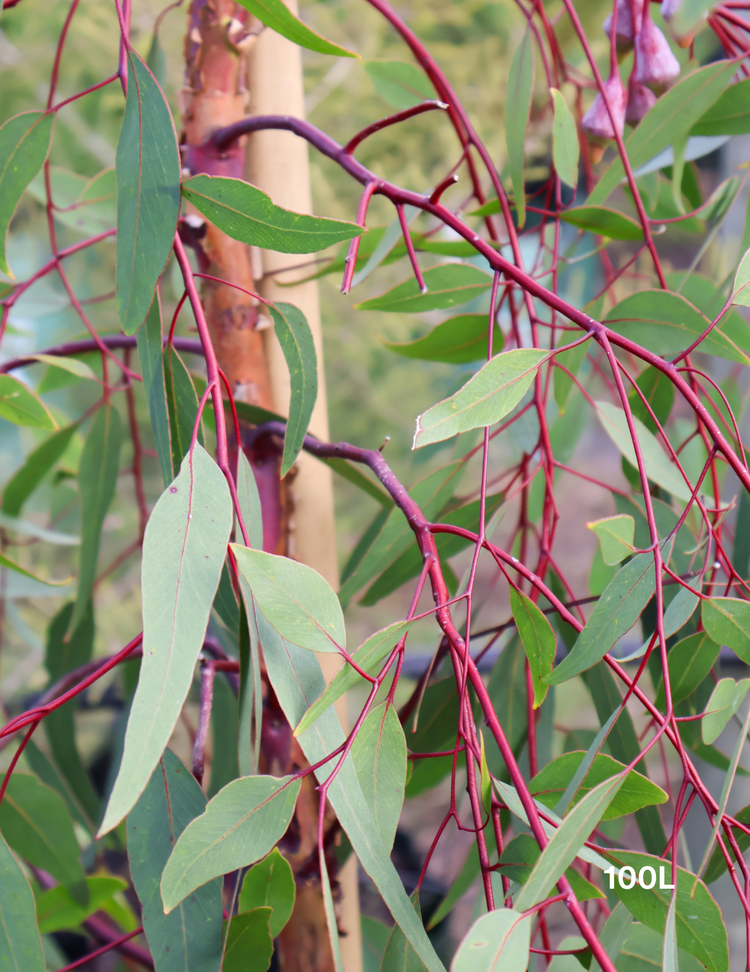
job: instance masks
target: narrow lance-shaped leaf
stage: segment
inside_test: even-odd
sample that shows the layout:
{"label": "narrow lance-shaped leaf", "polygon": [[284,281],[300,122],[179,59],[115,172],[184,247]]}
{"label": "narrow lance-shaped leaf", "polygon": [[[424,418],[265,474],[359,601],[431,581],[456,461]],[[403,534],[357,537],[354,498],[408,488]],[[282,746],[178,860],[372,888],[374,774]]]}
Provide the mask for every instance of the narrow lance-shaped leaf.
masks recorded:
{"label": "narrow lance-shaped leaf", "polygon": [[[425,966],[418,954],[411,946],[409,940],[397,923],[391,930],[386,943],[380,967],[380,972],[424,972]],[[422,921],[418,889],[411,894],[410,898],[419,921]]]}
{"label": "narrow lance-shaped leaf", "polygon": [[269,926],[271,909],[267,907],[261,907],[233,916],[229,923],[225,922],[226,944],[223,961],[221,966],[222,972],[265,972],[270,966],[274,950],[274,945]]}
{"label": "narrow lance-shaped leaf", "polygon": [[462,432],[491,425],[503,419],[521,400],[534,379],[538,368],[548,355],[547,351],[534,349],[517,349],[495,356],[454,395],[428,409],[418,417],[413,444],[414,449],[450,438]]}
{"label": "narrow lance-shaped leaf", "polygon": [[560,215],[562,220],[580,229],[612,239],[619,240],[637,241],[643,239],[643,230],[641,225],[633,219],[620,212],[606,207],[586,205],[563,211]]}
{"label": "narrow lance-shaped leaf", "polygon": [[91,599],[96,572],[103,523],[116,489],[118,473],[122,430],[120,416],[114,407],[105,404],[99,411],[88,433],[80,459],[78,476],[81,499],[82,536],[78,593],[75,607],[70,625],[75,629],[84,617]]}
{"label": "narrow lance-shaped leaf", "polygon": [[[634,424],[645,466],[647,477],[679,499],[688,502],[692,493],[678,469],[667,455],[656,438],[637,418],[633,417]],[[609,403],[596,401],[597,414],[605,430],[621,453],[637,469],[637,461],[624,410]]]}
{"label": "narrow lance-shaped leaf", "polygon": [[158,972],[217,972],[221,962],[222,938],[222,915],[221,882],[216,879],[198,890],[168,915],[164,914],[159,887],[161,875],[175,844],[190,822],[205,810],[206,798],[191,773],[170,750],[166,749],[138,802],[127,817],[127,835],[128,857],[132,881],[142,907],[142,916],[145,933]]}
{"label": "narrow lance-shaped leaf", "polygon": [[524,594],[512,587],[510,595],[512,612],[530,667],[534,691],[534,708],[538,708],[546,697],[548,686],[541,680],[551,673],[556,651],[556,640],[549,622],[537,606]]}
{"label": "narrow lance-shaped leaf", "polygon": [[[529,877],[542,852],[535,839],[529,834],[520,834],[509,842],[505,847],[499,859],[499,873],[520,884],[525,884]],[[599,889],[581,876],[573,867],[569,866],[564,873],[579,901],[591,900],[606,897]]]}
{"label": "narrow lance-shaped leaf", "polygon": [[521,912],[543,900],[578,854],[580,848],[598,824],[607,808],[624,782],[625,774],[621,774],[602,783],[589,792],[566,816],[557,831],[544,849],[528,880],[515,901],[516,908]]}
{"label": "narrow lance-shaped leaf", "polygon": [[568,655],[545,680],[548,685],[560,684],[588,669],[600,661],[622,635],[626,633],[635,623],[655,591],[654,559],[652,554],[640,554],[619,570],[598,601],[591,616]]}
{"label": "narrow lance-shaped leaf", "polygon": [[691,130],[691,136],[712,136],[750,133],[750,79],[732,85],[725,90]]}
{"label": "narrow lance-shaped leaf", "polygon": [[378,310],[397,313],[413,313],[450,308],[466,303],[490,289],[492,282],[491,276],[473,264],[447,263],[424,270],[423,276],[427,291],[423,293],[414,276],[380,296],[370,299],[354,306],[360,310]]}
{"label": "narrow lance-shaped leaf", "polygon": [[177,841],[161,876],[161,892],[165,913],[169,913],[192,892],[214,878],[254,863],[265,856],[284,834],[292,816],[302,780],[289,777],[251,776],[233,781],[223,788],[208,804],[202,814],[190,822]]}
{"label": "narrow lance-shaped leaf", "polygon": [[318,388],[317,357],[312,333],[304,315],[297,307],[286,303],[269,304],[269,309],[274,322],[276,335],[280,343],[290,374],[291,394],[280,476],[284,477],[295,462],[302,447],[316,401]]}
{"label": "narrow lance-shaped leaf", "polygon": [[[365,800],[352,762],[347,759],[328,790],[328,798],[362,865],[374,883],[396,922],[402,929],[429,972],[445,972],[409,900],[373,820],[370,810]],[[290,725],[297,725],[313,701],[325,689],[325,681],[314,653],[300,649],[282,638],[258,611],[256,616],[270,682]],[[309,763],[315,764],[335,751],[346,740],[335,710],[329,709],[308,731],[298,738]],[[320,779],[328,775],[323,768]],[[243,598],[249,593],[243,587]]]}
{"label": "narrow lance-shaped leaf", "polygon": [[244,451],[241,448],[238,452],[237,481],[237,490],[240,508],[246,529],[248,533],[251,547],[261,550],[263,549],[263,527],[261,503],[253,468]]}
{"label": "narrow lance-shaped leaf", "polygon": [[160,297],[157,293],[143,327],[139,329],[136,336],[145,393],[148,405],[150,419],[164,484],[168,485],[174,477],[170,441],[170,425],[167,404],[164,369]]}
{"label": "narrow lance-shaped leaf", "polygon": [[9,972],[45,972],[46,965],[36,919],[36,910],[34,896],[27,880],[0,832],[0,965]]}
{"label": "narrow lance-shaped leaf", "polygon": [[315,570],[288,558],[234,544],[232,548],[241,574],[247,583],[260,610],[281,636],[302,647],[313,651],[338,652],[339,646],[344,647],[346,638],[343,614],[336,594],[325,579]]}
{"label": "narrow lance-shaped leaf", "polygon": [[530,114],[534,80],[534,39],[531,30],[527,26],[520,44],[514,52],[509,69],[505,106],[506,114],[506,141],[511,179],[518,216],[518,227],[523,228],[525,221],[525,194],[524,173],[525,137]]}
{"label": "narrow lance-shaped leaf", "polygon": [[354,223],[296,213],[275,205],[266,193],[244,180],[200,174],[186,181],[182,187],[182,195],[220,229],[228,235],[246,244],[285,253],[305,254],[315,252],[365,233],[364,227]]}
{"label": "narrow lance-shaped leaf", "polygon": [[580,146],[575,121],[561,92],[551,87],[550,92],[553,99],[554,108],[553,129],[553,158],[556,170],[562,181],[575,189],[578,183],[578,167],[580,151]]}
{"label": "narrow lance-shaped leaf", "polygon": [[[668,668],[672,701],[675,705],[687,698],[695,691],[700,683],[707,677],[719,654],[721,648],[703,631],[685,638],[672,647],[668,654]],[[665,703],[665,694],[663,680],[660,680],[654,703],[661,709]]]}
{"label": "narrow lance-shaped leaf", "polygon": [[386,701],[371,711],[358,730],[351,751],[363,794],[368,803],[386,849],[392,849],[404,799],[404,790],[407,768],[407,747],[403,729],[394,706]]}
{"label": "narrow lance-shaped leaf", "polygon": [[[37,902],[37,918],[39,929],[42,934],[50,934],[66,929],[74,929],[98,910],[112,911],[117,906],[113,900],[114,896],[123,892],[127,886],[126,881],[119,877],[107,876],[86,877],[83,886],[87,895],[84,904],[79,903],[72,895],[70,889],[63,885],[57,885],[39,895]],[[132,912],[126,911],[124,916],[121,911],[118,917],[126,917],[132,922]]]}
{"label": "narrow lance-shaped leaf", "polygon": [[65,452],[78,426],[74,423],[49,437],[28,455],[24,463],[5,485],[2,497],[2,513],[15,518],[19,515],[24,504],[45,476],[61,458]]}
{"label": "narrow lance-shaped leaf", "polygon": [[127,51],[129,81],[123,122],[118,143],[116,164],[117,182],[117,253],[116,286],[119,323],[126,334],[134,334],[143,322],[154,299],[155,288],[171,253],[180,205],[180,159],[172,116],[161,89],[143,60],[129,47]]}
{"label": "narrow lance-shaped leaf", "polygon": [[166,747],[192,683],[194,666],[203,641],[213,600],[217,590],[232,525],[233,510],[228,487],[219,468],[198,443],[183,462],[179,475],[161,496],[150,517],[144,537],[142,566],[143,654],[138,685],[132,705],[125,738],[123,756],[100,831],[103,835],[116,826],[135,805]]}
{"label": "narrow lance-shaped leaf", "polygon": [[363,65],[377,91],[386,102],[398,110],[402,110],[413,107],[434,96],[434,90],[430,81],[423,71],[415,64],[403,61],[385,60],[366,60]]}
{"label": "narrow lance-shaped leaf", "polygon": [[[194,383],[181,357],[173,347],[168,345],[163,352],[164,375],[173,469],[179,470],[183,460],[189,449],[198,413],[199,401]],[[201,421],[198,427],[198,440],[201,445],[205,445]]]}
{"label": "narrow lance-shaped leaf", "polygon": [[349,57],[359,57],[355,53],[332,43],[313,31],[298,19],[281,0],[240,0],[243,6],[267,26],[299,46],[321,53]]}
{"label": "narrow lance-shaped leaf", "polygon": [[32,111],[10,117],[0,128],[0,269],[12,278],[13,274],[7,261],[6,252],[8,228],[23,192],[42,167],[49,150],[55,116],[53,112]]}
{"label": "narrow lance-shaped leaf", "polygon": [[5,374],[0,374],[0,417],[18,426],[51,430],[57,430],[57,425],[54,419],[39,397],[25,384],[11,375]]}
{"label": "narrow lance-shaped leaf", "polygon": [[500,908],[480,917],[472,926],[460,944],[451,964],[450,972],[495,972],[501,968],[504,972],[525,972],[529,961],[529,951],[532,916],[523,917],[518,909]]}
{"label": "narrow lance-shaped leaf", "polygon": [[[385,346],[402,356],[422,360],[461,364],[481,360],[486,360],[488,351],[488,314],[464,314],[444,321],[422,337],[408,343],[395,343],[380,339]],[[493,353],[497,353],[503,349],[504,335],[496,324],[493,333]]]}

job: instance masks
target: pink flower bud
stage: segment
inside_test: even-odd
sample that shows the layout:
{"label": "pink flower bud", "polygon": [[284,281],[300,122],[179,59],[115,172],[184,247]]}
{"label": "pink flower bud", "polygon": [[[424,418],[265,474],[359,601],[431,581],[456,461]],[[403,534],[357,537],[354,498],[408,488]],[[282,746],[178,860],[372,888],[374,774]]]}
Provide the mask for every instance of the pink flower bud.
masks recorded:
{"label": "pink flower bud", "polygon": [[[582,120],[582,128],[590,144],[597,146],[601,146],[616,136],[608,110],[601,93],[599,93]],[[604,86],[617,130],[621,136],[624,128],[627,91],[619,76],[611,76]]]}
{"label": "pink flower bud", "polygon": [[[634,38],[640,29],[642,14],[642,0],[616,0],[617,13],[616,36],[616,47],[619,53],[626,53],[632,49]],[[611,32],[613,15],[609,14],[602,25],[607,37],[611,39]],[[635,14],[635,27],[634,19]]]}
{"label": "pink flower bud", "polygon": [[656,95],[648,88],[644,85],[637,82],[632,82],[629,88],[625,117],[626,122],[634,127],[641,121],[656,102]]}
{"label": "pink flower bud", "polygon": [[680,67],[663,33],[653,22],[649,16],[644,16],[640,31],[635,38],[635,80],[651,88],[658,93],[663,92],[680,73]]}

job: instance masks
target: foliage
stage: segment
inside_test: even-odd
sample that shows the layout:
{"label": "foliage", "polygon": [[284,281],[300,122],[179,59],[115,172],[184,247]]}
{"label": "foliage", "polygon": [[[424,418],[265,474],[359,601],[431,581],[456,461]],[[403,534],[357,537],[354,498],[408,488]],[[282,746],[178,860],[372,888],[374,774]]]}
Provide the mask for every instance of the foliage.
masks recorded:
{"label": "foliage", "polygon": [[[605,4],[416,4],[405,21],[383,0],[370,0],[362,19],[343,0],[294,13],[280,0],[246,0],[219,24],[224,55],[242,63],[262,27],[305,49],[311,119],[249,114],[190,145],[175,100],[181,57],[160,16],[148,39],[129,4],[56,5],[43,25],[32,0],[11,0],[2,15],[2,42],[14,51],[51,37],[53,49],[20,65],[0,131],[0,448],[5,472],[0,515],[0,595],[4,768],[0,789],[0,967],[29,970],[75,965],[70,940],[160,971],[267,970],[313,889],[326,924],[332,965],[341,970],[338,870],[353,853],[394,922],[390,930],[365,917],[365,958],[381,970],[533,969],[540,954],[561,970],[730,969],[728,928],[710,886],[726,871],[747,916],[749,814],[728,812],[750,722],[742,664],[750,664],[749,475],[742,434],[750,363],[750,224],[738,249],[722,234],[748,176],[743,167],[716,186],[709,153],[750,129],[749,29],[735,12],[748,3]],[[330,443],[308,432],[323,395],[314,330],[294,301],[270,301],[243,281],[216,276],[211,247],[219,237],[236,247],[293,254],[320,285],[333,355],[332,422],[345,441]],[[288,405],[280,415],[229,382],[212,299],[217,285],[249,297],[289,375]],[[306,462],[321,462],[339,474],[345,554],[339,589],[294,556],[287,491]],[[310,143],[319,216],[283,208],[240,175],[245,136],[279,127]],[[428,901],[435,864],[456,834],[466,835],[466,862],[435,901]],[[712,830],[699,867],[684,835],[693,805]],[[419,818],[417,887],[400,862],[398,839]],[[333,708],[349,692],[350,729]],[[728,727],[742,726],[729,756],[722,749]],[[450,915],[451,945],[432,930]],[[703,771],[721,769],[720,792]],[[43,59],[48,101],[39,103]]]}

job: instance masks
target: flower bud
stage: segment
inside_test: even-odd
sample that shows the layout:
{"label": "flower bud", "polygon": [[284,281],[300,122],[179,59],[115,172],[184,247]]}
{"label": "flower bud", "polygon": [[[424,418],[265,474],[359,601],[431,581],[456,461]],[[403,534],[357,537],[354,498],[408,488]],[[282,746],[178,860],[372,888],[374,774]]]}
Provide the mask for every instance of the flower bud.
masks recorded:
{"label": "flower bud", "polygon": [[[591,154],[593,162],[598,162],[603,153],[603,146],[616,136],[608,110],[601,93],[599,93],[582,120],[582,128],[590,144],[594,149]],[[611,108],[617,131],[622,135],[624,127],[627,91],[618,74],[614,75],[605,82],[604,88]]]}
{"label": "flower bud", "polygon": [[629,87],[627,104],[626,108],[625,119],[628,124],[635,126],[641,121],[656,102],[657,98],[653,91],[644,85],[633,81]]}
{"label": "flower bud", "polygon": [[[640,31],[642,12],[642,0],[616,0],[617,15],[616,32],[616,48],[619,53],[623,54],[628,52],[632,49],[635,35]],[[611,39],[611,32],[613,15],[609,14],[602,25],[607,37]]]}
{"label": "flower bud", "polygon": [[635,81],[650,87],[657,93],[663,92],[680,73],[680,67],[663,33],[653,22],[649,16],[644,16],[640,31],[635,38]]}
{"label": "flower bud", "polygon": [[682,7],[683,0],[662,0],[661,5],[661,12],[662,16],[665,21],[670,21],[675,14]]}

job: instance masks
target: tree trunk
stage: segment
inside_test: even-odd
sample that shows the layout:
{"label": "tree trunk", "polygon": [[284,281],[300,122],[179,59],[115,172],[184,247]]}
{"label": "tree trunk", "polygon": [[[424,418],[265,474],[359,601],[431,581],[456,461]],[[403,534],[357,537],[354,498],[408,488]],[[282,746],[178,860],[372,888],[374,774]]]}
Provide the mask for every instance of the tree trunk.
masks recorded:
{"label": "tree trunk", "polygon": [[[303,115],[302,68],[299,48],[248,18],[246,11],[232,0],[193,0],[188,17],[188,34],[185,41],[186,85],[181,95],[183,163],[191,172],[246,178],[269,194],[276,204],[304,213],[312,211],[306,144],[285,132],[264,132],[251,136],[246,162],[244,138],[222,155],[205,145],[208,134],[245,116],[249,99],[244,79],[247,53],[251,112]],[[280,456],[273,443],[253,443],[247,450],[262,497],[265,550],[287,555],[317,569],[335,588],[338,582],[330,468],[303,453],[286,479],[279,483]],[[220,367],[226,375],[236,398],[287,415],[290,390],[286,364],[268,319],[255,300],[232,287],[205,280],[202,290],[204,305]],[[301,259],[269,251],[251,253],[249,248],[232,240],[201,217],[183,228],[186,241],[194,245],[202,271],[253,291],[254,272],[263,274],[259,290],[266,299],[294,302],[306,316],[315,339],[319,365],[319,394],[310,430],[322,438],[328,437],[323,358],[317,288],[315,282],[284,289],[278,283],[294,281],[294,273],[272,273]],[[282,972],[332,972],[333,964],[317,867],[317,794],[312,777],[306,778],[289,832],[281,845],[295,872],[298,891],[294,913],[277,942]],[[345,972],[362,972],[356,859],[352,856],[337,877],[331,852],[331,879],[341,888],[338,909]],[[261,746],[264,771],[281,775],[308,764],[285,723],[269,691],[265,707]],[[337,658],[319,655],[327,680],[334,675]],[[328,813],[327,832],[335,834],[336,818]],[[344,699],[339,704],[339,717],[345,722]]]}

